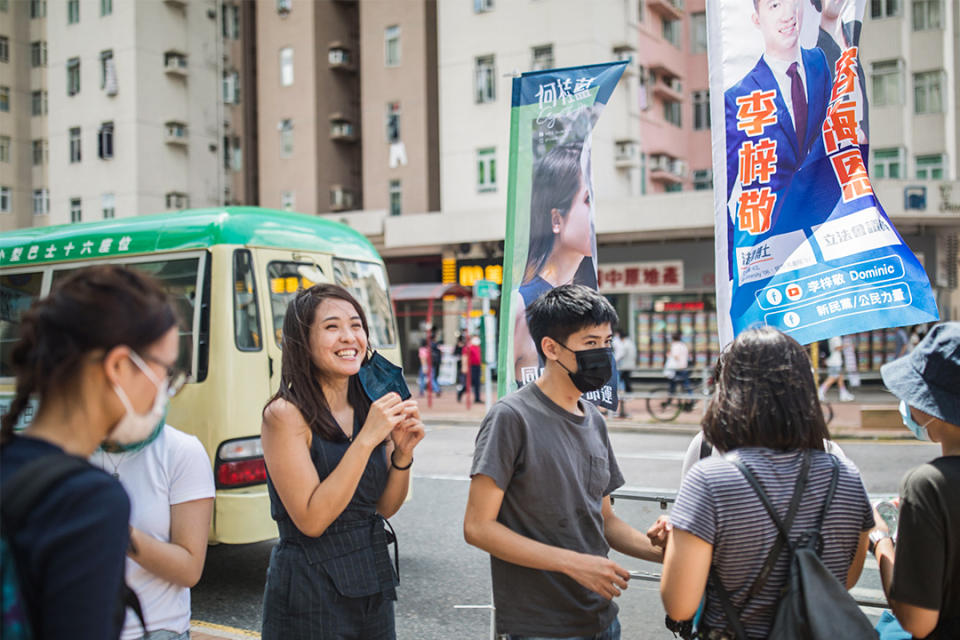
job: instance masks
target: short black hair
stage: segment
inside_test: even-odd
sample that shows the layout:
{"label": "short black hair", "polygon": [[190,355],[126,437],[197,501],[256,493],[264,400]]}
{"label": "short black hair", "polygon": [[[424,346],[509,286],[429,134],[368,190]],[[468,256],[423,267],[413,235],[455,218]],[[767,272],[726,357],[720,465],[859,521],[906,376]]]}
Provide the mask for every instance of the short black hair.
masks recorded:
{"label": "short black hair", "polygon": [[526,310],[526,318],[529,331],[541,359],[545,359],[541,344],[543,337],[550,337],[563,345],[570,335],[587,327],[609,324],[613,327],[618,323],[619,319],[616,311],[607,299],[597,291],[583,285],[565,284],[549,290],[537,298]]}
{"label": "short black hair", "polygon": [[762,447],[782,451],[804,449],[824,449],[823,440],[829,437],[812,372],[812,365],[805,349],[791,337],[771,327],[744,330],[723,352],[716,366],[714,376],[716,387],[702,422],[704,437],[723,453],[742,447]]}

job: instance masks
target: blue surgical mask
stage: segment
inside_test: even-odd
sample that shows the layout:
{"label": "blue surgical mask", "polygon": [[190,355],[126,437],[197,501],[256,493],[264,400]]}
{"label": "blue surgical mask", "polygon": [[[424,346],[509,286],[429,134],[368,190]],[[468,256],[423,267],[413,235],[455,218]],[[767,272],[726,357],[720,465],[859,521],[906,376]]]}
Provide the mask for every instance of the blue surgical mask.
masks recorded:
{"label": "blue surgical mask", "polygon": [[368,398],[373,402],[390,392],[396,392],[404,400],[412,397],[403,375],[402,369],[391,362],[377,352],[374,352],[361,367],[358,373],[359,380]]}
{"label": "blue surgical mask", "polygon": [[904,401],[900,401],[899,409],[904,425],[908,427],[917,439],[923,441],[930,441],[929,435],[926,426],[929,422],[923,425],[918,424],[912,417],[911,411],[909,405]]}

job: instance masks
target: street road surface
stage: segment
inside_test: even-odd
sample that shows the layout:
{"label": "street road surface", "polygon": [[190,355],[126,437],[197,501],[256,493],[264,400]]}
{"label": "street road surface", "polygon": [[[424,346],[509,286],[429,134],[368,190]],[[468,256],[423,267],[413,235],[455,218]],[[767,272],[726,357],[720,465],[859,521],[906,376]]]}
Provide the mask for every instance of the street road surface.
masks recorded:
{"label": "street road surface", "polygon": [[[468,475],[477,428],[464,426],[432,427],[416,451],[413,497],[391,521],[399,537],[401,576],[396,612],[398,640],[487,640],[490,636],[490,614],[488,610],[456,607],[490,605],[489,556],[462,541],[462,518],[469,485]],[[251,545],[210,547],[203,579],[193,591],[193,619],[259,632],[264,577],[273,542]],[[634,433],[611,433],[611,439],[629,489],[677,491],[681,460],[690,436]],[[939,446],[912,441],[880,442],[842,441],[841,446],[860,468],[870,496],[895,496],[904,471],[938,455]],[[663,626],[664,616],[656,583],[635,579],[619,601],[624,640],[674,637]],[[617,514],[642,531],[662,513],[658,504],[617,500]],[[868,556],[865,572],[855,590],[855,595],[882,599],[875,560]],[[631,571],[659,572],[660,566],[613,553],[611,557]]]}

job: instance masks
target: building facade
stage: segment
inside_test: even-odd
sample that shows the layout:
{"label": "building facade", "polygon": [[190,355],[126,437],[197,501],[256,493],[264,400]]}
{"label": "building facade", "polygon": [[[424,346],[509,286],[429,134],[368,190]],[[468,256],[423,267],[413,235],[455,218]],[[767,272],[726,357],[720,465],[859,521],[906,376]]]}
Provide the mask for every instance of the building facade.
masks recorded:
{"label": "building facade", "polygon": [[361,123],[359,66],[359,3],[346,1],[277,0],[256,3],[259,176],[260,203],[264,206],[311,213],[339,212],[362,208]]}

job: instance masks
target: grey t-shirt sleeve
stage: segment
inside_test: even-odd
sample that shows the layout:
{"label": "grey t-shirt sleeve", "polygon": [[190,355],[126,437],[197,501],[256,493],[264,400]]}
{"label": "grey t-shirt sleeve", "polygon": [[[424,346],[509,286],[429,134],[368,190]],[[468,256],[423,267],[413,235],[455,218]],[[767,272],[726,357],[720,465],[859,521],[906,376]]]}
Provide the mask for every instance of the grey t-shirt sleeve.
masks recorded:
{"label": "grey t-shirt sleeve", "polygon": [[525,426],[519,415],[502,401],[493,406],[483,420],[477,437],[470,475],[472,477],[478,474],[489,476],[501,490],[506,491],[514,474],[520,465],[524,442],[523,430]]}
{"label": "grey t-shirt sleeve", "polygon": [[715,544],[716,532],[716,506],[715,499],[705,472],[705,464],[709,459],[699,462],[692,467],[683,479],[676,501],[669,515],[669,521],[676,528],[686,531],[711,544]]}
{"label": "grey t-shirt sleeve", "polygon": [[936,482],[936,470],[928,464],[909,471],[904,478],[901,488],[902,499],[900,508],[894,573],[889,598],[923,608],[940,610],[944,599],[943,586],[946,582],[947,554],[950,543],[947,539],[943,524],[945,520],[941,505],[945,503]]}
{"label": "grey t-shirt sleeve", "polygon": [[606,488],[604,489],[603,496],[606,497],[625,484],[625,481],[615,456],[610,440],[608,431],[604,428],[604,436],[608,454],[608,464],[610,472],[610,480]]}

